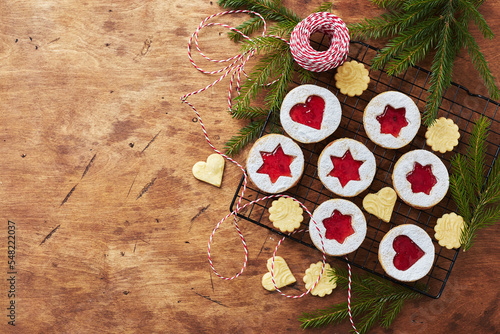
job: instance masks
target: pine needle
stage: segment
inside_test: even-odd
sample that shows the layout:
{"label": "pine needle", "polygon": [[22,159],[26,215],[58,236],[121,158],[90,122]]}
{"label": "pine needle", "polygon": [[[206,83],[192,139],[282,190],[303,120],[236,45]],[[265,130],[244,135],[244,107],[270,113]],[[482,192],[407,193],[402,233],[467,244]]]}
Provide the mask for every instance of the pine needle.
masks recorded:
{"label": "pine needle", "polygon": [[463,251],[466,251],[472,247],[477,231],[484,228],[492,225],[500,220],[500,164],[498,157],[492,167],[489,175],[485,176],[485,158],[487,133],[491,123],[486,117],[481,117],[476,122],[470,136],[466,155],[456,154],[451,161],[452,169],[452,173],[450,177],[450,188],[452,197],[458,208],[458,212],[464,219],[464,227],[461,234],[460,239]]}
{"label": "pine needle", "polygon": [[226,153],[231,156],[238,152],[249,143],[257,139],[263,130],[265,123],[265,119],[261,119],[253,122],[239,130],[239,134],[234,136],[227,142],[225,147]]}
{"label": "pine needle", "polygon": [[[395,285],[386,280],[370,274],[360,275],[353,273],[351,286],[353,295],[352,310],[352,315],[356,318],[355,322],[359,333],[367,333],[377,322],[383,327],[388,328],[401,310],[405,301],[421,297],[422,296],[419,292],[415,292],[399,285]],[[323,327],[330,324],[335,324],[347,319],[349,316],[347,303],[345,302],[323,309],[319,309],[310,313],[304,313],[299,319],[302,328],[312,328]],[[348,279],[348,271],[340,268],[336,268],[328,273],[336,282],[338,287],[347,290],[349,282]]]}

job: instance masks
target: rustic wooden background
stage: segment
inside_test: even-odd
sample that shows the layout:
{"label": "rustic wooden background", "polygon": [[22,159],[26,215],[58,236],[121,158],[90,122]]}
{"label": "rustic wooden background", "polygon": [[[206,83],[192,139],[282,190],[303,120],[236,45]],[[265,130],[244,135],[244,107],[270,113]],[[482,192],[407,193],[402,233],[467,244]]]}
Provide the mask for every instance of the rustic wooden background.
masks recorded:
{"label": "rustic wooden background", "polygon": [[[323,299],[309,296],[294,301],[266,291],[259,284],[278,237],[252,224],[241,224],[249,246],[249,266],[241,277],[230,282],[217,279],[208,266],[206,251],[208,238],[217,221],[225,216],[241,175],[236,167],[227,165],[220,190],[197,180],[191,174],[192,165],[212,153],[190,108],[180,103],[180,95],[200,88],[215,79],[197,72],[189,63],[186,52],[187,40],[202,19],[221,10],[214,0],[44,1],[0,0],[0,216],[1,226],[0,333],[266,333],[301,332],[297,318],[302,313],[347,300],[342,289]],[[389,330],[375,329],[373,333],[492,333],[500,331],[498,280],[499,276],[499,225],[480,232],[475,246],[466,254],[460,254],[442,298],[435,300],[428,298],[408,303]],[[219,147],[245,123],[233,120],[225,113],[227,82],[189,100],[200,109],[215,145]],[[216,236],[213,251],[215,263],[223,275],[234,275],[240,268],[244,253],[232,226],[228,222]],[[16,222],[16,328],[7,325],[7,220]],[[309,264],[320,260],[320,254],[290,241],[280,248],[299,280]],[[337,0],[333,10],[349,24],[379,13],[368,1]],[[215,28],[202,33],[202,44],[215,58],[233,54],[238,48],[227,39],[226,30]],[[461,54],[455,67],[454,80],[481,94],[487,94],[466,54]],[[477,39],[496,77],[500,79],[499,37],[492,41]],[[500,34],[500,4],[489,0],[480,8],[494,32]],[[304,18],[320,4],[319,0],[284,1]],[[351,326],[346,322],[327,329],[305,331],[313,333],[346,333]],[[242,16],[223,19],[227,24],[241,22]],[[236,158],[244,161],[245,153]]]}

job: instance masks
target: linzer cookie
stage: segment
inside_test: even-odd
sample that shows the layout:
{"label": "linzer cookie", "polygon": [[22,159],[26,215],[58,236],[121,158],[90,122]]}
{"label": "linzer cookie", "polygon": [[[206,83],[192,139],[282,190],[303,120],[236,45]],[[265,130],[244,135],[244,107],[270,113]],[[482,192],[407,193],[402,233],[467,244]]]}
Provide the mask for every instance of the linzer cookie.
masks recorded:
{"label": "linzer cookie", "polygon": [[327,145],[320,155],[318,162],[318,176],[327,189],[340,196],[347,197],[351,197],[355,196],[369,187],[373,180],[376,170],[376,161],[372,152],[365,146],[361,143],[355,140],[347,138],[343,138],[334,141]]}
{"label": "linzer cookie", "polygon": [[281,107],[280,116],[281,124],[288,135],[297,141],[303,143],[313,143],[321,141],[333,133],[339,126],[342,114],[341,106],[336,96],[330,90],[314,85],[307,84],[296,87],[289,92],[284,99]]}
{"label": "linzer cookie", "polygon": [[389,91],[380,94],[373,98],[368,104],[365,109],[363,117],[363,122],[364,128],[369,138],[378,145],[385,148],[395,149],[400,148],[410,143],[418,132],[421,122],[420,111],[411,98],[402,93],[394,91]]}
{"label": "linzer cookie", "polygon": [[277,134],[269,134],[262,137],[255,142],[249,153],[247,160],[247,172],[250,179],[260,190],[269,193],[279,193],[287,190],[297,184],[302,174],[304,166],[304,157],[301,149],[293,140],[285,136]]}
{"label": "linzer cookie", "polygon": [[429,271],[433,265],[435,249],[431,239],[425,231],[416,225],[410,224],[403,224],[392,229],[384,236],[379,245],[378,258],[383,268],[388,275],[398,280],[408,282],[415,281],[425,276]]}
{"label": "linzer cookie", "polygon": [[309,231],[311,239],[315,246],[322,252],[323,245],[326,254],[334,256],[344,255],[353,252],[359,247],[365,238],[367,229],[366,220],[361,210],[353,203],[344,199],[332,199],[324,202],[319,206],[315,210],[309,224]]}
{"label": "linzer cookie", "polygon": [[421,209],[426,209],[435,205],[441,201],[447,193],[449,186],[449,175],[447,169],[441,160],[434,154],[425,150],[414,150],[403,155],[397,162],[394,168],[392,178],[394,188],[400,198],[409,205]]}

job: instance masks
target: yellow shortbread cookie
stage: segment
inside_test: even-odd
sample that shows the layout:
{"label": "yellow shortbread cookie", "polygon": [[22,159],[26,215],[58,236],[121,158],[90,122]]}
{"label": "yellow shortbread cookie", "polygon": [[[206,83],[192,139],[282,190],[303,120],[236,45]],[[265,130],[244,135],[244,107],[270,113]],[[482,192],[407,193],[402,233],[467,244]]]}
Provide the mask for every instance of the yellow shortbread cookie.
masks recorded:
{"label": "yellow shortbread cookie", "polygon": [[460,238],[464,225],[464,221],[462,217],[454,213],[445,214],[437,220],[436,226],[434,228],[435,232],[435,237],[438,241],[441,246],[450,249],[455,248],[459,248],[461,244],[460,242]]}
{"label": "yellow shortbread cookie", "polygon": [[364,66],[363,64],[353,60],[354,61],[345,62],[344,64],[337,68],[337,73],[335,74],[336,86],[340,91],[341,93],[352,97],[361,95],[368,87],[368,83],[370,82],[369,72]]}
{"label": "yellow shortbread cookie", "polygon": [[[323,297],[332,293],[332,292],[336,287],[336,282],[332,278],[330,274],[332,268],[327,262],[320,280],[316,286],[310,291],[312,295]],[[321,261],[311,265],[306,271],[303,280],[305,284],[306,289],[310,289],[314,284],[320,275],[323,264]]]}
{"label": "yellow shortbread cookie", "polygon": [[459,128],[452,120],[441,117],[432,124],[427,130],[425,136],[427,145],[431,146],[432,150],[437,151],[444,153],[448,151],[452,151],[454,147],[458,145],[458,140],[460,136]]}
{"label": "yellow shortbread cookie", "polygon": [[363,207],[368,213],[372,214],[386,222],[389,222],[392,214],[395,203],[397,199],[397,194],[393,189],[389,187],[385,187],[378,192],[374,194],[367,194],[363,200]]}
{"label": "yellow shortbread cookie", "polygon": [[206,182],[215,186],[220,187],[222,179],[225,162],[224,158],[220,154],[214,153],[208,157],[206,162],[200,161],[193,166],[192,170],[194,177],[202,181]]}
{"label": "yellow shortbread cookie", "polygon": [[[275,282],[278,289],[296,282],[295,278],[291,272],[285,260],[281,256],[276,256],[274,262],[273,273]],[[272,281],[271,272],[272,262],[272,258],[269,258],[267,262],[267,269],[270,271],[262,276],[262,285],[266,290],[270,291],[274,291],[275,287]]]}
{"label": "yellow shortbread cookie", "polygon": [[303,210],[299,204],[299,203],[290,198],[281,197],[277,201],[273,201],[272,205],[269,209],[270,216],[269,217],[270,221],[273,222],[274,227],[278,228],[282,232],[292,232],[296,229],[300,227],[300,224],[303,220]]}

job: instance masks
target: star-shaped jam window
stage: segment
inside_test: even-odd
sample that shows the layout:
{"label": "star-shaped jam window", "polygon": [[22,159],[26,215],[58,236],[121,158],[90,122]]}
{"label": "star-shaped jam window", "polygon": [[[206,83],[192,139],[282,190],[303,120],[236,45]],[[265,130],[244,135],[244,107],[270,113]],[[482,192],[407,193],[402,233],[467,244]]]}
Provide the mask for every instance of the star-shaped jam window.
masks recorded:
{"label": "star-shaped jam window", "polygon": [[390,105],[386,105],[384,112],[376,117],[377,121],[381,124],[381,133],[386,134],[390,134],[396,138],[399,136],[401,129],[407,126],[408,122],[405,116],[406,114],[406,110],[404,107],[400,108],[395,108]]}
{"label": "star-shaped jam window", "polygon": [[411,185],[412,193],[418,193],[422,192],[429,195],[433,187],[437,182],[436,178],[432,172],[432,168],[431,164],[423,166],[419,163],[415,161],[414,169],[407,174],[406,178]]}
{"label": "star-shaped jam window", "polygon": [[343,244],[347,237],[355,233],[354,229],[352,227],[352,216],[343,214],[338,210],[334,210],[331,216],[323,220],[323,224],[326,230],[325,235],[326,239],[334,239],[341,244]]}
{"label": "star-shaped jam window", "polygon": [[345,154],[341,157],[332,156],[330,157],[333,165],[333,168],[327,176],[337,177],[339,180],[342,187],[344,187],[350,181],[360,181],[359,169],[364,162],[356,160],[352,157],[350,150],[347,150]]}
{"label": "star-shaped jam window", "polygon": [[263,160],[263,164],[257,171],[257,173],[268,174],[273,184],[281,177],[293,177],[290,169],[290,165],[296,157],[294,156],[285,154],[280,143],[272,152],[266,152],[260,151],[261,156]]}

